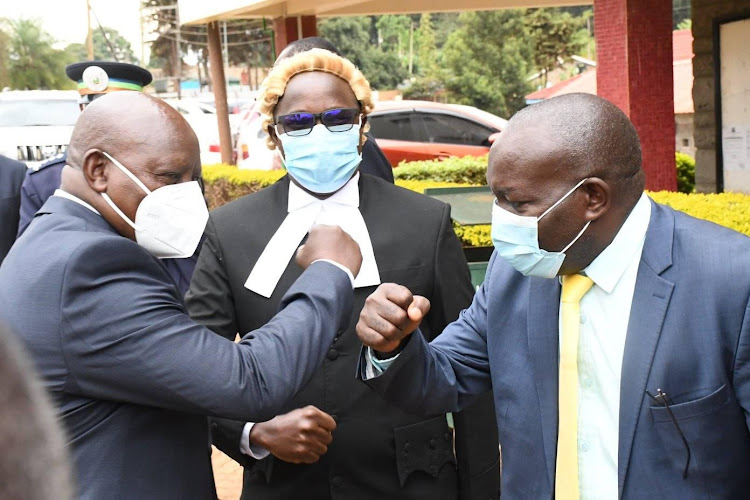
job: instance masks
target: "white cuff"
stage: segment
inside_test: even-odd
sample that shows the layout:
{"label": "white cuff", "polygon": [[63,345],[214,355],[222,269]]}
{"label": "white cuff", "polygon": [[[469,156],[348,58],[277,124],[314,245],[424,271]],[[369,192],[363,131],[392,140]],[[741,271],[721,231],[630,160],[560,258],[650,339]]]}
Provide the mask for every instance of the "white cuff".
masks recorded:
{"label": "white cuff", "polygon": [[247,422],[243,428],[240,444],[240,451],[244,454],[249,456],[257,460],[260,460],[268,456],[271,452],[262,447],[250,444],[249,435],[255,423],[251,422]]}
{"label": "white cuff", "polygon": [[353,289],[354,287],[354,281],[355,279],[353,273],[346,267],[341,264],[329,259],[318,259],[311,264],[318,262],[326,262],[331,264],[346,272],[349,278]]}

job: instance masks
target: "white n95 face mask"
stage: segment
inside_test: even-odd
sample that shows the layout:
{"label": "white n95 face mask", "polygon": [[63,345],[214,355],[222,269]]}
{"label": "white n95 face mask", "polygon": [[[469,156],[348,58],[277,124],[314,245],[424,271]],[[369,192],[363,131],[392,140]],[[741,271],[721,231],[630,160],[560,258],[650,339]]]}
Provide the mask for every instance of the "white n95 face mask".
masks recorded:
{"label": "white n95 face mask", "polygon": [[197,248],[208,220],[208,210],[199,185],[197,181],[193,181],[164,186],[151,191],[130,171],[106,152],[102,152],[108,159],[128,176],[147,194],[137,208],[135,221],[131,221],[115,204],[105,192],[102,196],[112,209],[128,224],[135,230],[136,242],[155,256],[161,259],[168,258],[186,258],[192,256]]}
{"label": "white n95 face mask", "polygon": [[505,259],[518,271],[526,276],[553,278],[557,275],[566,257],[565,253],[583,234],[592,221],[587,222],[578,234],[561,252],[551,252],[540,248],[538,237],[538,222],[584,183],[587,179],[581,181],[537,218],[532,216],[521,216],[505,210],[493,203],[491,236],[495,247],[499,255]]}

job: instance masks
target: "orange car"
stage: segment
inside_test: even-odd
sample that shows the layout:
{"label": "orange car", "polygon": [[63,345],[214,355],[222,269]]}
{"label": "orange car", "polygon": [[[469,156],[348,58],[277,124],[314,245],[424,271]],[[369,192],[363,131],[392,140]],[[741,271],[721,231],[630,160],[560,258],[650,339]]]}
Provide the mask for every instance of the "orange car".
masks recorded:
{"label": "orange car", "polygon": [[401,161],[428,160],[458,156],[480,156],[488,153],[489,148],[507,123],[507,120],[470,106],[436,103],[425,101],[382,101],[377,103],[374,111],[367,117],[371,127],[370,132],[376,139],[378,145],[395,168]]}

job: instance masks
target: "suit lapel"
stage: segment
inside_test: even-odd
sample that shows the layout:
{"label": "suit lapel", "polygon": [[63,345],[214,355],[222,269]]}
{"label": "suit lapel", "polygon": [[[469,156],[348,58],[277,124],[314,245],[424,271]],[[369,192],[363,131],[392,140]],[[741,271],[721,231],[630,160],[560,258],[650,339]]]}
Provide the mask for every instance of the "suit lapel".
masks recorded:
{"label": "suit lapel", "polygon": [[618,490],[621,498],[628,467],[635,433],[653,360],[674,285],[660,276],[672,264],[672,250],[674,226],[674,215],[662,207],[652,202],[652,212],[638,271],[625,344],[621,377],[618,461]]}
{"label": "suit lapel", "polygon": [[559,317],[558,311],[560,296],[560,286],[557,279],[530,278],[527,327],[529,346],[540,409],[545,460],[550,488],[554,485],[555,464],[558,426],[558,389]]}

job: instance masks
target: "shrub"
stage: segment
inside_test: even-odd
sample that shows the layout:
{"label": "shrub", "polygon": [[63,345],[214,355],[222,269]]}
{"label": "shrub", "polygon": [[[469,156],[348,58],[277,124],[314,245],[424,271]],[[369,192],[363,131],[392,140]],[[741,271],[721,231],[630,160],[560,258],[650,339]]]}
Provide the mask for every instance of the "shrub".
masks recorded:
{"label": "shrub", "polygon": [[695,190],[695,160],[690,156],[684,153],[676,152],[675,155],[677,174],[677,179],[678,191],[682,193],[693,193]]}
{"label": "shrub", "polygon": [[427,180],[476,185],[486,185],[486,176],[488,157],[486,155],[479,157],[468,156],[461,158],[448,158],[441,160],[436,160],[405,162],[400,163],[398,167],[393,170],[395,179],[412,180]]}
{"label": "shrub", "polygon": [[[661,191],[648,194],[657,202],[664,204],[698,218],[705,219],[730,228],[750,236],[750,196],[737,193],[707,194],[691,194]],[[204,166],[203,174],[206,185],[206,195],[209,205],[212,209],[241,196],[255,192],[275,182],[284,175],[285,171],[267,171],[239,170],[235,167],[226,165]],[[440,179],[415,179],[410,177],[423,177],[432,166],[411,165],[405,168],[415,167],[413,172],[407,172],[406,178],[397,174],[396,185],[421,193],[427,188],[461,186],[478,183],[460,183],[443,180],[456,178],[448,175]],[[491,246],[490,225],[462,226],[454,222],[454,230],[464,246]],[[481,160],[468,157],[445,162],[452,168],[470,170],[475,168]],[[436,162],[412,162],[423,164]],[[404,168],[400,166],[394,173]]]}

